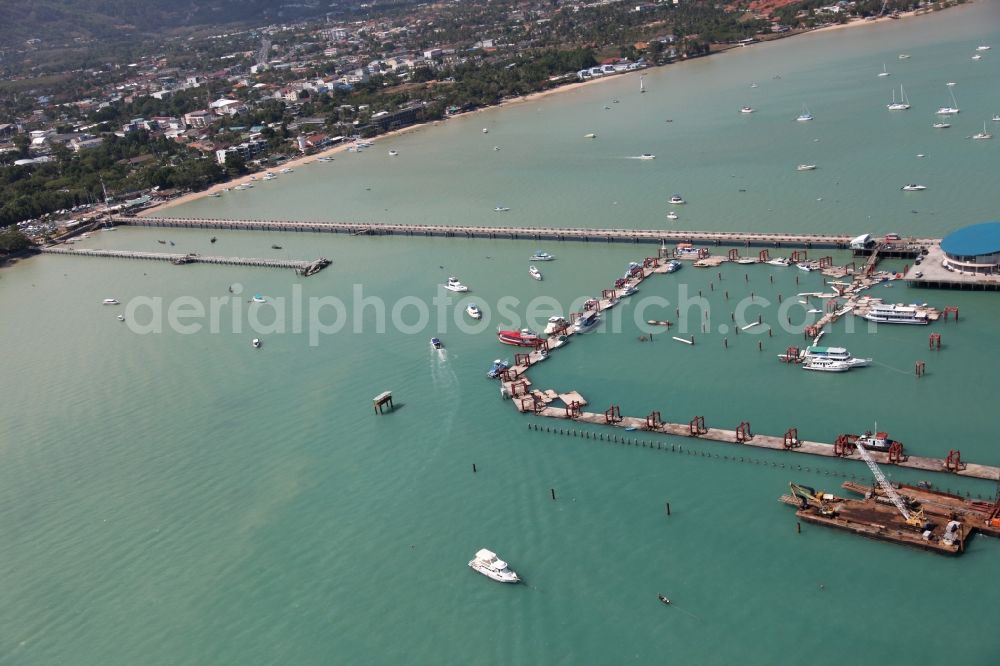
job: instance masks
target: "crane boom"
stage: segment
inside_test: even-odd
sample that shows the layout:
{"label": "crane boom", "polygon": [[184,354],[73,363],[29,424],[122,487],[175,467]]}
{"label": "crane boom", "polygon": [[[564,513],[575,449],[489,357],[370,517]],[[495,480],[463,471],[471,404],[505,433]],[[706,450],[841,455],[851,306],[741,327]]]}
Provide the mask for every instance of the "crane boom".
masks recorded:
{"label": "crane boom", "polygon": [[901,498],[891,484],[886,478],[869,453],[864,446],[859,444],[856,448],[861,458],[865,461],[883,490],[895,506],[903,516],[908,523],[911,519],[911,515]]}

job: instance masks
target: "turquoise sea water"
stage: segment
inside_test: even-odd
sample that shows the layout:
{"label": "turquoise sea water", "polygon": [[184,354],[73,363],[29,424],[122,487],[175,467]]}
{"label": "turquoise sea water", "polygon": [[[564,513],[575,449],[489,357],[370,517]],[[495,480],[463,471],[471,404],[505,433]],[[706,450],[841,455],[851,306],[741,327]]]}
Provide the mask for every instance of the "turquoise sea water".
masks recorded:
{"label": "turquoise sea water", "polygon": [[[513,355],[494,340],[501,298],[521,318],[534,297],[551,296],[562,308],[607,286],[650,246],[554,244],[540,284],[526,275],[531,242],[280,234],[211,232],[123,228],[79,244],[91,246],[177,251],[335,260],[330,268],[302,282],[290,271],[39,256],[0,273],[0,335],[5,343],[0,457],[0,664],[618,663],[771,664],[780,661],[995,664],[1000,653],[991,639],[1000,543],[977,537],[962,559],[949,559],[810,526],[796,535],[792,510],[775,501],[792,480],[836,491],[841,473],[869,479],[860,464],[752,451],[742,463],[534,432],[483,376],[493,358]],[[425,129],[377,148],[175,211],[199,215],[494,223],[499,202],[507,224],[943,233],[955,226],[996,217],[996,143],[967,140],[1000,106],[997,90],[998,4],[969,5],[922,19],[808,36],[647,73],[645,96],[633,76]],[[946,348],[929,353],[926,328],[835,326],[825,338],[877,363],[841,376],[808,373],[777,363],[774,356],[803,337],[781,329],[776,305],[758,310],[775,335],[734,334],[729,314],[749,296],[797,301],[797,292],[824,291],[821,276],[781,268],[730,266],[654,278],[620,308],[621,329],[579,338],[530,373],[537,387],[580,391],[599,412],[613,402],[635,416],[657,409],[674,422],[704,414],[709,425],[731,428],[746,418],[757,432],[779,434],[796,425],[801,437],[823,441],[878,424],[915,454],[940,456],[957,447],[968,460],[1000,465],[991,419],[997,316],[993,295],[877,288],[874,295],[960,307],[961,323],[936,324]],[[375,300],[355,317],[356,289],[391,308],[408,295],[428,303],[448,274],[460,276],[492,319],[475,335],[454,324],[455,303],[444,307],[445,323],[410,333],[379,325]],[[291,299],[299,288],[304,299],[336,296],[347,307],[347,329],[309,344],[309,331],[263,334],[264,349],[251,350],[250,312],[248,294]],[[225,299],[220,332],[138,334],[114,318],[130,303],[157,296],[166,305],[181,297]],[[634,319],[677,319],[681,288],[710,304],[710,333],[700,331],[700,310],[692,309],[694,348],[659,337],[650,345]],[[526,580],[525,586],[499,586],[468,570],[465,563],[481,546],[496,549]],[[929,129],[953,79],[962,114],[941,134]],[[915,109],[895,116],[884,110],[890,86],[903,83]],[[990,497],[996,484],[939,477],[941,486]],[[389,388],[397,399],[395,414],[373,417],[369,398]],[[689,200],[677,222],[665,221],[665,199],[676,190]],[[732,446],[675,440],[698,451],[731,456]],[[238,283],[241,331],[231,325],[230,287]],[[897,189],[912,180],[931,187],[913,198]],[[806,127],[793,121],[804,102],[817,118]],[[927,476],[890,467],[892,479],[914,481]],[[979,43],[994,43],[981,62],[968,59]],[[430,351],[429,336],[443,337],[445,354]],[[813,174],[793,171],[804,160],[820,165]],[[917,359],[927,361],[927,377],[913,378]],[[748,118],[736,112],[746,102],[759,110]],[[655,152],[652,163],[625,158]],[[876,78],[884,61],[894,76]],[[100,306],[111,295],[126,306]]]}

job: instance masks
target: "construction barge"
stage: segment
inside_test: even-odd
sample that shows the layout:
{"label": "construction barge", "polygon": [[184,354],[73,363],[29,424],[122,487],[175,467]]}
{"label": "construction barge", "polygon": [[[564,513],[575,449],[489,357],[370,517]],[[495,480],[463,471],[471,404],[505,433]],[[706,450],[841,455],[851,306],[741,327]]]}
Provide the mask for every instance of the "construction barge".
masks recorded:
{"label": "construction barge", "polygon": [[791,483],[792,492],[778,498],[783,503],[797,507],[796,518],[806,522],[844,530],[873,539],[905,545],[943,554],[956,555],[963,553],[970,539],[977,533],[1000,538],[1000,501],[991,503],[973,500],[931,489],[907,485],[892,486],[910,515],[909,519],[896,507],[884,489],[877,485],[867,486],[848,480],[841,487],[863,497],[859,499],[841,497],[830,493],[816,492],[811,488]]}

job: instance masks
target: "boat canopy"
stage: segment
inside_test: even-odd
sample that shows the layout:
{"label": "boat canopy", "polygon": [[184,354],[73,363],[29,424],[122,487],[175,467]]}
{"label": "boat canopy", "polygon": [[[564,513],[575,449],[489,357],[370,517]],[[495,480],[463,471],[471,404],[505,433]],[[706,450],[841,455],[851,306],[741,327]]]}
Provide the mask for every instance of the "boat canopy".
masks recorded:
{"label": "boat canopy", "polygon": [[859,236],[855,238],[849,243],[852,248],[857,248],[861,249],[866,248],[873,244],[874,240],[873,242],[871,235],[866,233]]}
{"label": "boat canopy", "polygon": [[495,553],[487,549],[480,549],[476,554],[476,558],[481,560],[488,561],[498,558]]}

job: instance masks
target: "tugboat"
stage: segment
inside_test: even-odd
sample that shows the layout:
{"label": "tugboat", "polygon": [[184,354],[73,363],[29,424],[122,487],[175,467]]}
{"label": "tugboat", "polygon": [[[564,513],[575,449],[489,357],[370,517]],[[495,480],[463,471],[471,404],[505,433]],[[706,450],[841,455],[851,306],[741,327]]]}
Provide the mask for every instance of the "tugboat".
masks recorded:
{"label": "tugboat", "polygon": [[855,442],[856,446],[864,446],[866,449],[887,452],[892,445],[895,441],[890,438],[886,432],[882,431],[872,433],[872,431],[867,431],[859,436]]}

